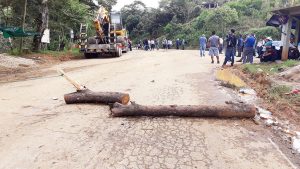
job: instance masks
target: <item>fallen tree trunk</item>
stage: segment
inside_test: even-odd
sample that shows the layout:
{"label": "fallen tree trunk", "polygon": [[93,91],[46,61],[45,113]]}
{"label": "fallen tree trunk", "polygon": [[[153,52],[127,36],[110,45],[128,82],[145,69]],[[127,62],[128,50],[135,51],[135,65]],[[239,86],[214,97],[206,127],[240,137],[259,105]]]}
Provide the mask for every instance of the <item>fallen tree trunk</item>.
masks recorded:
{"label": "fallen tree trunk", "polygon": [[177,105],[172,105],[166,106],[162,105],[158,106],[146,106],[140,105],[133,103],[130,105],[122,105],[116,102],[111,109],[111,115],[114,117],[138,116],[152,116],[156,117],[167,116],[193,117],[209,117],[232,118],[234,117],[239,118],[253,118],[256,114],[256,107],[252,105],[243,104],[239,103],[227,103],[227,105],[221,106],[194,105],[181,106]]}
{"label": "fallen tree trunk", "polygon": [[86,90],[80,90],[76,92],[64,95],[65,102],[68,104],[85,103],[95,103],[110,104],[117,103],[124,104],[124,105],[128,103],[130,99],[129,94],[116,92],[94,92],[88,89],[84,89]]}

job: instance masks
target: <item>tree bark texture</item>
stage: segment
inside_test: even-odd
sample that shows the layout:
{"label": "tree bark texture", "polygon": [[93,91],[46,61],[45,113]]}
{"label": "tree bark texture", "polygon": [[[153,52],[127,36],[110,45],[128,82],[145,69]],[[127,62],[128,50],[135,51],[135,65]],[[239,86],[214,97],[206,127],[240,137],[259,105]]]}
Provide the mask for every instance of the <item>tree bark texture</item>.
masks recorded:
{"label": "tree bark texture", "polygon": [[41,39],[46,28],[47,29],[48,27],[49,17],[48,0],[41,0],[41,3],[39,9],[39,14],[35,21],[36,21],[37,28],[36,29],[37,32],[41,34],[40,35],[36,35],[33,40],[33,51],[37,51],[41,50],[42,42],[41,44]]}
{"label": "tree bark texture", "polygon": [[133,103],[130,105],[123,105],[116,103],[111,107],[111,112],[113,117],[117,117],[140,116],[152,116],[156,117],[167,116],[192,117],[208,117],[231,118],[253,118],[256,114],[256,107],[252,105],[243,104],[239,103],[228,103],[223,106],[192,105],[183,106],[177,105],[170,105],[150,106],[146,106],[140,105]]}
{"label": "tree bark texture", "polygon": [[117,103],[122,104],[126,104],[128,103],[130,99],[129,94],[124,93],[112,92],[94,92],[90,90],[86,89],[87,90],[83,90],[68,94],[64,95],[65,102],[68,104],[87,103],[91,103],[110,104]]}

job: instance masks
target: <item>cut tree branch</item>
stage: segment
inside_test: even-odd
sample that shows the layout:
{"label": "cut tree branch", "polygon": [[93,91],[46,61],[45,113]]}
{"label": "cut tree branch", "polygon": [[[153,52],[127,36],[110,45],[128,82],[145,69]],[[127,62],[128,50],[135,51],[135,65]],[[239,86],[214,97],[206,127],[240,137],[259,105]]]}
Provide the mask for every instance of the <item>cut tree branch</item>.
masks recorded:
{"label": "cut tree branch", "polygon": [[167,105],[151,106],[147,106],[139,105],[133,102],[131,105],[123,105],[116,103],[112,106],[111,111],[111,115],[114,117],[142,116],[152,116],[156,117],[167,116],[193,117],[209,117],[232,118],[253,118],[256,114],[256,106],[239,103],[233,103],[229,102],[225,105],[221,106],[193,105],[189,105],[185,106],[181,105]]}

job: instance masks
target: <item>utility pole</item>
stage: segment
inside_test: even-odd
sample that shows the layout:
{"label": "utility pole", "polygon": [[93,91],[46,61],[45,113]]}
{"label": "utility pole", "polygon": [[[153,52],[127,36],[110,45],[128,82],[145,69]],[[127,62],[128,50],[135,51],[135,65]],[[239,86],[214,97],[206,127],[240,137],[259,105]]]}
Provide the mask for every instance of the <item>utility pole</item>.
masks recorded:
{"label": "utility pole", "polygon": [[[27,11],[27,0],[24,0],[24,8],[22,22],[22,30],[24,33],[25,25]],[[22,53],[23,43],[23,37],[21,37],[20,45],[19,52]]]}

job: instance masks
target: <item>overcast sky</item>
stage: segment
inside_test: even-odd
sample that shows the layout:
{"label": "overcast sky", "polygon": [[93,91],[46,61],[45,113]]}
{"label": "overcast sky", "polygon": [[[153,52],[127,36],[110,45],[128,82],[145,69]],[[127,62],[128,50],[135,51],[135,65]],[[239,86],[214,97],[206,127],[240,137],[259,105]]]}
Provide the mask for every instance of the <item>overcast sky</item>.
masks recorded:
{"label": "overcast sky", "polygon": [[[113,10],[117,10],[118,11],[125,5],[126,5],[130,4],[134,2],[134,0],[118,0],[117,6],[116,4],[113,8]],[[141,1],[148,7],[158,8],[159,4],[159,0],[139,0]]]}

